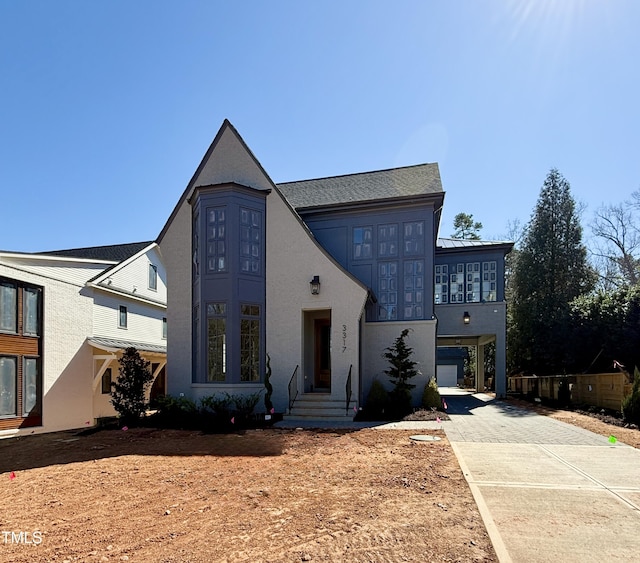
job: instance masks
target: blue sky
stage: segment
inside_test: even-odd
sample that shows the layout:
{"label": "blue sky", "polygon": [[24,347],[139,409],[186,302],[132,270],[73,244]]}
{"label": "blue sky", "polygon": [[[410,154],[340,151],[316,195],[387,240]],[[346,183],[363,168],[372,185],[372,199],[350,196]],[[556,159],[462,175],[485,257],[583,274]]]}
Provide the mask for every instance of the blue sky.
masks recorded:
{"label": "blue sky", "polygon": [[547,172],[554,166],[570,181],[574,197],[588,206],[582,219],[586,235],[592,212],[602,203],[619,203],[640,187],[640,1],[606,0],[298,1],[137,1],[0,0],[0,191],[2,202],[0,249],[38,251],[155,239],[224,119],[231,120],[275,183],[438,161],[446,196],[440,235],[451,235],[453,216],[463,210],[484,223],[484,238],[504,238],[509,221],[528,222]]}

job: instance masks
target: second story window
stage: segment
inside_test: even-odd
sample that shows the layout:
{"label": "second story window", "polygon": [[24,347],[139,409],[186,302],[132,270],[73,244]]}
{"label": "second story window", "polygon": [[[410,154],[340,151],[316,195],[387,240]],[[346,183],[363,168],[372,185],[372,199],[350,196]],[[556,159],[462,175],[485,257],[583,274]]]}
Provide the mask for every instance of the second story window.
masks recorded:
{"label": "second story window", "polygon": [[167,339],[167,319],[168,318],[164,317],[162,319],[162,337],[163,339]]}
{"label": "second story window", "polygon": [[211,208],[207,210],[207,246],[206,250],[207,262],[207,271],[211,273],[227,271],[226,234],[226,212],[225,208]]}
{"label": "second story window", "polygon": [[157,276],[158,278],[157,270],[157,266],[153,264],[149,264],[149,268],[148,277],[149,278],[148,283],[149,289],[153,290],[157,290]]}
{"label": "second story window", "polygon": [[3,331],[15,333],[17,332],[17,289],[16,284],[6,281],[0,281],[0,331]]}
{"label": "second story window", "polygon": [[120,306],[119,309],[119,315],[118,324],[119,328],[127,328],[128,316],[127,306]]}
{"label": "second story window", "polygon": [[369,226],[365,227],[357,227],[353,229],[353,259],[370,259],[372,256],[373,234],[373,228]]}

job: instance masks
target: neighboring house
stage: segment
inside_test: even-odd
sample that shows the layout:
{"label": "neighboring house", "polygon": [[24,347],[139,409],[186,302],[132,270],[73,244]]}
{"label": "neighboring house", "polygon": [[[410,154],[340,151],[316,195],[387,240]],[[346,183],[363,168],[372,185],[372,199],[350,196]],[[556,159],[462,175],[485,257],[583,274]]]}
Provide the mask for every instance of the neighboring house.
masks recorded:
{"label": "neighboring house", "polygon": [[277,410],[300,416],[347,418],[352,408],[364,402],[374,377],[386,383],[384,351],[405,328],[411,328],[409,341],[422,374],[415,378],[414,403],[418,404],[426,381],[437,376],[437,346],[478,345],[480,354],[489,341],[497,342],[496,393],[506,393],[504,359],[506,309],[503,301],[504,257],[512,243],[472,243],[468,241],[436,241],[444,198],[437,163],[275,185],[229,121],[225,121],[158,238],[169,286],[167,315],[170,329],[168,344],[168,393],[197,399],[217,393],[250,393],[263,391],[267,357],[272,371],[273,401]]}
{"label": "neighboring house", "polygon": [[118,377],[118,358],[125,347],[134,346],[152,363],[155,379],[153,393],[164,393],[166,354],[166,275],[155,242],[86,248],[34,254],[30,253],[0,252],[0,437],[35,432],[45,432],[93,426],[99,418],[116,415],[110,403],[110,382]]}

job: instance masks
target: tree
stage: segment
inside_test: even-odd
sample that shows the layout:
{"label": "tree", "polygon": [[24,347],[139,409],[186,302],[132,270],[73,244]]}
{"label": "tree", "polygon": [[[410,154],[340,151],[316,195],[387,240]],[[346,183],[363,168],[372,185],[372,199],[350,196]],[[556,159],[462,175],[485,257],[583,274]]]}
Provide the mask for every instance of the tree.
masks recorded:
{"label": "tree", "polygon": [[136,424],[144,413],[146,409],[146,392],[153,379],[152,373],[149,368],[150,363],[142,358],[136,348],[129,346],[124,352],[119,361],[120,365],[118,379],[111,384],[113,389],[111,400],[112,405],[121,418],[123,423],[130,425]]}
{"label": "tree", "polygon": [[453,224],[455,231],[451,236],[453,239],[480,240],[479,232],[483,227],[482,223],[473,221],[473,214],[459,213],[454,218]]}
{"label": "tree", "polygon": [[393,410],[395,415],[402,416],[411,410],[411,390],[416,387],[408,381],[420,373],[416,368],[417,363],[411,359],[413,349],[407,345],[405,341],[411,329],[404,329],[399,336],[395,340],[392,346],[387,348],[383,356],[389,363],[390,367],[385,372],[389,377],[390,381],[394,384],[394,388],[390,393],[390,406]]}
{"label": "tree", "polygon": [[548,174],[542,187],[534,213],[526,228],[513,274],[511,313],[511,322],[508,335],[509,340],[511,368],[543,374],[567,372],[572,354],[569,349],[570,325],[570,302],[593,289],[596,276],[587,261],[586,249],[582,242],[582,230],[569,184],[557,169],[552,169]]}
{"label": "tree", "polygon": [[616,205],[603,205],[596,211],[591,228],[593,234],[596,238],[592,253],[598,266],[601,285],[605,290],[619,288],[626,285],[637,285],[640,281],[640,219],[639,215],[640,207],[640,192],[633,192],[632,199]]}

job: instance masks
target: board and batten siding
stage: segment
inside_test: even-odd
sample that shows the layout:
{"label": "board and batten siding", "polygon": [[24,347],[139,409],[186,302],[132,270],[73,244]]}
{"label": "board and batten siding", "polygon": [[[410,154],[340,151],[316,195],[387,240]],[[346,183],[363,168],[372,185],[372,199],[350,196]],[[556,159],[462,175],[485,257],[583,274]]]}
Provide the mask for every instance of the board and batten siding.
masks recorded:
{"label": "board and batten siding", "polygon": [[[136,257],[132,260],[121,267],[114,268],[114,270],[105,274],[105,280],[101,280],[100,285],[104,286],[116,291],[121,290],[126,293],[133,293],[135,288],[135,294],[140,297],[163,303],[166,303],[167,296],[166,281],[166,272],[157,248],[151,248],[144,253]],[[157,289],[154,290],[149,288],[149,265],[152,264],[157,267]],[[109,279],[111,283],[104,281]]]}

